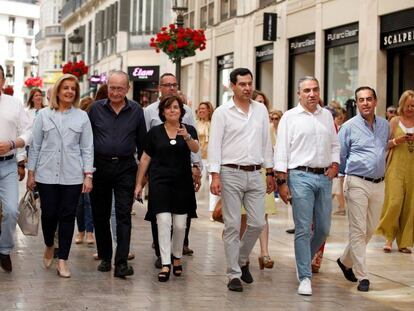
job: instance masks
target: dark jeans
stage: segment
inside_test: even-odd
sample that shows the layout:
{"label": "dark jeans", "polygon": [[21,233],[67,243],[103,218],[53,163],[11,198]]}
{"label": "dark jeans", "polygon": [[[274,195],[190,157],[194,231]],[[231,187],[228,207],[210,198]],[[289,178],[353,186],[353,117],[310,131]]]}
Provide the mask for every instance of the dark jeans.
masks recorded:
{"label": "dark jeans", "polygon": [[69,185],[49,184],[37,183],[37,188],[39,192],[41,204],[41,218],[44,241],[46,246],[50,247],[54,245],[54,238],[55,232],[58,226],[58,233],[59,247],[58,258],[60,259],[67,260],[69,255],[74,229],[76,209],[80,193],[81,193],[82,185]]}
{"label": "dark jeans", "polygon": [[115,258],[115,265],[126,264],[129,251],[131,231],[131,213],[135,184],[137,165],[133,156],[127,159],[121,159],[117,161],[112,161],[103,159],[95,155],[95,165],[96,170],[93,180],[93,189],[90,195],[95,232],[98,256],[104,260],[111,260],[113,252],[110,225],[112,194],[113,190],[115,197],[116,226],[117,244]]}
{"label": "dark jeans", "polygon": [[[151,222],[151,228],[154,246],[155,254],[158,257],[160,257],[160,253],[158,237],[158,231],[156,219],[153,219]],[[187,217],[185,235],[184,242],[183,244],[187,246],[189,245],[189,234],[191,223],[191,217]]]}
{"label": "dark jeans", "polygon": [[93,232],[94,229],[93,224],[92,214],[91,207],[90,198],[88,193],[82,193],[80,196],[77,208],[76,218],[77,222],[78,230],[80,232]]}

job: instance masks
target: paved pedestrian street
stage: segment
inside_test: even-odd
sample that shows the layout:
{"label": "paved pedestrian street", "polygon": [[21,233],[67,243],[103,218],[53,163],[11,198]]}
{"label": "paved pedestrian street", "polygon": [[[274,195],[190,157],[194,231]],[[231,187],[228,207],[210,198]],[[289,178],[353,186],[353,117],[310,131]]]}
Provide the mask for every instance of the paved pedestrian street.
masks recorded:
{"label": "paved pedestrian street", "polygon": [[345,280],[335,261],[344,249],[347,236],[347,219],[342,216],[333,216],[331,233],[326,248],[321,270],[312,278],[313,296],[299,296],[296,292],[298,284],[294,267],[293,235],[286,234],[285,230],[293,226],[290,207],[280,205],[277,215],[270,217],[270,253],[275,262],[274,269],[260,271],[257,258],[259,249],[257,244],[250,260],[254,284],[244,284],[244,293],[231,292],[227,290],[225,272],[225,256],[221,239],[223,224],[210,222],[207,210],[206,187],[199,196],[198,218],[191,223],[190,246],[194,251],[194,256],[185,256],[183,262],[183,277],[170,276],[168,283],[160,283],[157,279],[158,270],[152,266],[155,258],[151,243],[150,224],[143,220],[145,208],[136,206],[137,215],[133,216],[133,232],[131,249],[137,256],[131,262],[136,273],[125,280],[114,278],[112,273],[103,273],[96,270],[98,262],[93,259],[94,247],[85,244],[77,245],[73,242],[69,263],[72,274],[70,279],[59,278],[56,273],[56,263],[47,271],[42,264],[43,245],[42,236],[26,237],[17,228],[16,247],[12,255],[13,273],[0,272],[0,311],[18,310],[45,311],[54,310],[88,311],[167,310],[319,310],[413,310],[414,296],[414,255],[402,254],[395,250],[389,255],[382,252],[382,239],[376,237],[370,244],[367,258],[371,283],[371,291],[363,293],[357,291],[356,284]]}

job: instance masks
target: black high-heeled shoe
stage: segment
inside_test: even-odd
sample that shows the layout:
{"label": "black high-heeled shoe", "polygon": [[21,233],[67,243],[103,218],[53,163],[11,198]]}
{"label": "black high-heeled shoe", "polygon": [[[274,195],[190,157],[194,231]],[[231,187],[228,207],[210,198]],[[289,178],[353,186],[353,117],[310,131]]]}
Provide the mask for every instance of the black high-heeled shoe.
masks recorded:
{"label": "black high-heeled shoe", "polygon": [[179,260],[182,258],[177,258],[173,256],[173,274],[178,277],[179,276],[181,276],[183,271],[182,265],[174,265],[174,260]]}
{"label": "black high-heeled shoe", "polygon": [[163,265],[163,269],[164,267],[168,267],[168,271],[163,271],[159,272],[158,277],[159,282],[167,282],[169,280],[170,272],[171,269],[170,268],[171,265]]}

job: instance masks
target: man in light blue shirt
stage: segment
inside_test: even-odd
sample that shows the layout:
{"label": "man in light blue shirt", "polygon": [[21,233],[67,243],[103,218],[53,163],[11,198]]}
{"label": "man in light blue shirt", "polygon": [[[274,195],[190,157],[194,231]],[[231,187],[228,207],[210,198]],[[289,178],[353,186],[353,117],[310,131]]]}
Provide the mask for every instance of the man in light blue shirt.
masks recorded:
{"label": "man in light blue shirt", "polygon": [[383,118],[374,115],[377,104],[377,99],[375,90],[364,85],[355,91],[355,96],[359,114],[348,121],[342,126],[339,132],[339,138],[341,147],[340,158],[340,175],[345,176],[344,187],[345,197],[348,207],[349,229],[349,242],[343,254],[337,261],[346,279],[352,282],[359,281],[358,290],[365,292],[369,290],[370,283],[366,266],[366,246],[375,231],[380,218],[384,196],[384,190],[385,160],[389,135],[389,126],[387,121]]}

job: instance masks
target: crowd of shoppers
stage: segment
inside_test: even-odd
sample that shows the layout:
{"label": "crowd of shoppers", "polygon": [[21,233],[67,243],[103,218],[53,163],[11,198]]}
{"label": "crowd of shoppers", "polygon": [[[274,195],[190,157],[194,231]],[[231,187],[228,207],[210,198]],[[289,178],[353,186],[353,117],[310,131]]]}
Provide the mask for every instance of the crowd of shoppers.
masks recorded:
{"label": "crowd of shoppers", "polygon": [[[18,212],[18,172],[23,179],[26,153],[17,150],[29,145],[27,167],[27,189],[39,191],[42,213],[41,219],[44,242],[43,265],[49,269],[53,263],[56,230],[59,246],[56,273],[65,279],[71,276],[68,260],[77,217],[78,233],[75,237],[75,243],[94,243],[94,229],[99,260],[98,271],[109,272],[114,264],[114,277],[124,278],[135,273],[130,264],[131,212],[134,199],[143,199],[145,187],[149,196],[146,218],[151,224],[159,282],[168,282],[171,270],[176,277],[183,274],[183,256],[194,253],[189,247],[189,231],[192,218],[197,217],[197,203],[195,194],[200,188],[202,175],[211,191],[210,212],[221,199],[224,226],[223,239],[227,264],[228,290],[243,292],[242,281],[250,285],[254,280],[249,267],[249,256],[256,242],[260,240],[259,269],[273,268],[274,262],[269,253],[269,234],[268,216],[276,213],[275,197],[292,204],[295,227],[294,243],[299,295],[312,295],[312,260],[323,248],[330,230],[333,194],[338,197],[339,209],[337,215],[348,215],[349,241],[337,263],[347,281],[358,282],[358,291],[369,291],[370,279],[366,262],[366,246],[376,231],[385,237],[384,252],[390,253],[395,239],[399,251],[407,255],[412,251],[414,231],[413,161],[414,149],[414,91],[406,91],[401,96],[398,109],[391,106],[387,111],[387,120],[376,115],[377,97],[375,90],[367,85],[354,91],[358,114],[346,121],[346,110],[332,102],[325,110],[321,104],[319,81],[314,77],[306,76],[298,81],[297,90],[300,102],[286,113],[271,109],[272,105],[264,93],[253,89],[253,75],[248,68],[237,68],[230,73],[231,99],[213,111],[213,103],[206,101],[197,106],[197,123],[173,74],[165,73],[160,78],[160,99],[144,108],[128,99],[129,79],[125,72],[113,71],[95,99],[85,98],[80,101],[80,87],[76,76],[65,74],[56,82],[48,96],[49,107],[44,107],[42,90],[35,88],[30,91],[26,110],[18,100],[6,94],[0,95],[0,198],[2,205],[2,216],[0,242],[0,263],[4,271],[12,272],[11,253]],[[110,221],[112,207],[116,216],[113,232],[116,237],[116,248],[114,261]],[[4,71],[0,65],[0,90],[4,84]]]}

